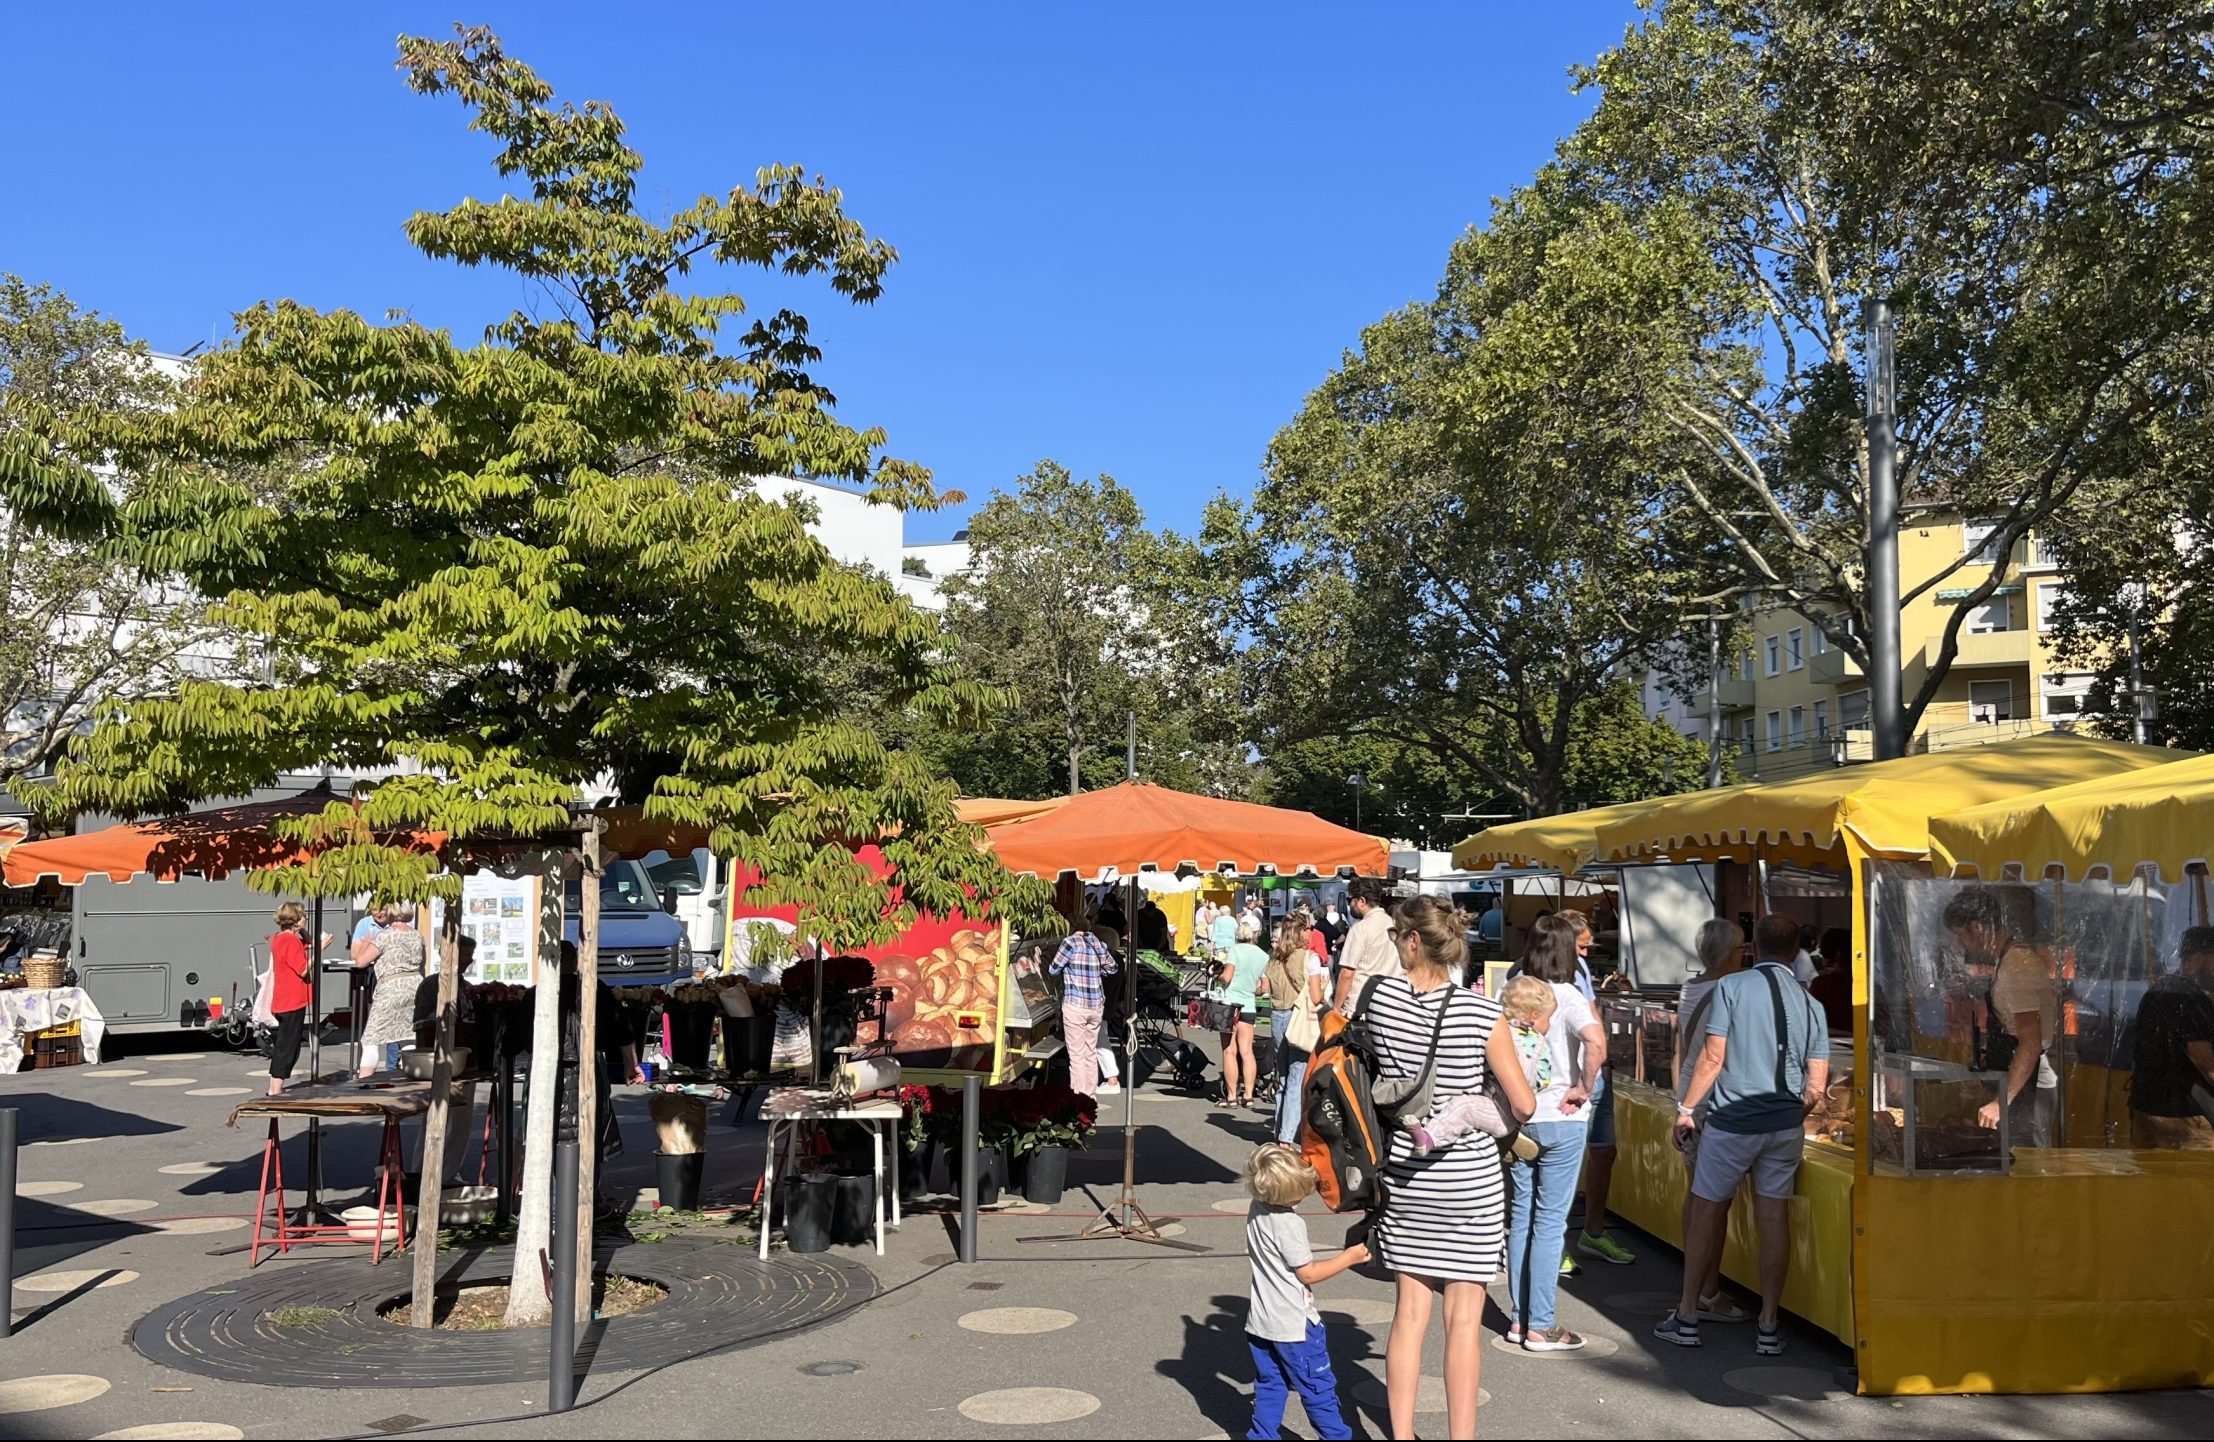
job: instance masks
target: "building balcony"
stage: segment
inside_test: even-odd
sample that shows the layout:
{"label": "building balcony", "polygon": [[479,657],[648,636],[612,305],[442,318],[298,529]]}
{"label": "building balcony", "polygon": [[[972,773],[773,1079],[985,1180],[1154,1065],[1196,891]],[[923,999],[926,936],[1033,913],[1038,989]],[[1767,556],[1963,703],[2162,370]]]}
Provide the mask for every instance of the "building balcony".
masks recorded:
{"label": "building balcony", "polygon": [[1834,646],[1808,658],[1808,673],[1814,681],[1821,684],[1839,684],[1862,681],[1865,677],[1864,669],[1850,654]]}
{"label": "building balcony", "polygon": [[1755,683],[1749,680],[1731,679],[1721,682],[1716,689],[1720,707],[1724,710],[1740,710],[1752,708],[1755,704]]}
{"label": "building balcony", "polygon": [[[1953,663],[1954,667],[2025,667],[2032,664],[2036,656],[2035,634],[2026,629],[1981,633],[1962,633],[1958,639],[1958,650]],[[1925,643],[1924,666],[1935,667],[1942,652],[1942,637],[1932,637]]]}

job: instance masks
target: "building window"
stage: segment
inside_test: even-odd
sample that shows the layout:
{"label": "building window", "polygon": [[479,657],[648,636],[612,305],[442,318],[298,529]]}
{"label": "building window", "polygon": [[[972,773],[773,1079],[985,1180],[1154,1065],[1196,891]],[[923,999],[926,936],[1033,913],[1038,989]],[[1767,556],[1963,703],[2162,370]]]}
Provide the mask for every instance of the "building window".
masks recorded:
{"label": "building window", "polygon": [[1999,557],[1996,541],[1999,522],[1993,519],[1972,519],[1963,523],[1963,553],[1970,564],[1990,566],[1997,564]]}
{"label": "building window", "polygon": [[2041,706],[2044,719],[2057,722],[2071,722],[2080,719],[2085,710],[2088,692],[2094,680],[2092,673],[2047,673],[2042,680]]}
{"label": "building window", "polygon": [[1814,732],[1817,741],[1826,740],[1830,733],[1830,718],[1829,714],[1830,704],[1827,700],[1817,700],[1813,706]]}
{"label": "building window", "polygon": [[1988,634],[2012,630],[2011,599],[2001,597],[1970,608],[1966,628],[1970,634]]}
{"label": "building window", "polygon": [[1755,677],[1755,656],[1751,650],[1747,650],[1743,656],[1741,666],[1741,679],[1746,682],[1752,682]]}
{"label": "building window", "polygon": [[1770,636],[1765,639],[1765,674],[1769,677],[1775,677],[1781,673],[1782,642],[1780,637]]}
{"label": "building window", "polygon": [[1870,710],[1869,692],[1865,689],[1844,694],[1840,699],[1840,725],[1842,729],[1862,729],[1867,727]]}
{"label": "building window", "polygon": [[1800,628],[1791,628],[1786,635],[1787,662],[1789,669],[1796,671],[1804,668],[1804,631]]}
{"label": "building window", "polygon": [[2014,719],[2014,705],[2010,680],[1972,682],[1970,688],[1970,714],[1972,722],[1995,723]]}
{"label": "building window", "polygon": [[1767,747],[1768,751],[1777,751],[1783,748],[1783,713],[1779,710],[1770,710],[1766,715],[1766,725]]}
{"label": "building window", "polygon": [[2057,629],[2062,616],[2070,609],[2072,602],[2071,590],[2065,583],[2052,583],[2038,587],[2038,629],[2049,631]]}
{"label": "building window", "polygon": [[1811,630],[1809,638],[1811,655],[1818,656],[1825,654],[1829,647],[1828,637],[1818,626]]}
{"label": "building window", "polygon": [[1788,739],[1789,745],[1795,748],[1805,745],[1805,707],[1795,706],[1789,709],[1789,722]]}
{"label": "building window", "polygon": [[1743,719],[1741,725],[1741,753],[1751,757],[1756,751],[1756,724],[1753,718],[1749,716]]}

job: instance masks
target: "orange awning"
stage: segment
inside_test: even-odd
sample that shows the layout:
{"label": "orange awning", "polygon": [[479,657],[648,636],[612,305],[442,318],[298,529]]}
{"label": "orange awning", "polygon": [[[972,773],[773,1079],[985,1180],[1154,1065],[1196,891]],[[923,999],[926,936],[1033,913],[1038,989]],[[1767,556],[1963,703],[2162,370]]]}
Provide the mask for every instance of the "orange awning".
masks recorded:
{"label": "orange awning", "polygon": [[1389,849],[1385,841],[1325,821],[1312,813],[1194,795],[1140,782],[1127,782],[1069,798],[1050,811],[990,827],[990,843],[1009,870],[1050,879],[1068,871],[1090,880],[1110,869],[1128,875],[1148,866],[1167,872],[1188,865],[1202,870],[1231,869],[1246,875],[1269,869],[1283,875],[1309,871],[1328,876],[1344,868],[1377,877],[1388,873]]}
{"label": "orange awning", "polygon": [[[328,788],[318,787],[290,797],[108,827],[97,831],[22,843],[5,849],[4,872],[7,885],[28,886],[49,877],[74,886],[97,874],[122,883],[143,875],[159,881],[174,881],[187,875],[219,880],[233,872],[284,866],[309,859],[308,849],[270,830],[275,821],[320,813],[338,799]],[[434,833],[408,833],[400,844],[430,852],[443,844],[444,836]]]}
{"label": "orange awning", "polygon": [[[608,856],[637,859],[659,849],[674,855],[709,846],[710,827],[647,819],[641,806],[604,807],[596,813],[606,820],[603,845]],[[1001,826],[1019,823],[1052,812],[1067,804],[1067,797],[1039,801],[990,798],[960,798],[954,803],[958,820],[979,825],[991,836]]]}

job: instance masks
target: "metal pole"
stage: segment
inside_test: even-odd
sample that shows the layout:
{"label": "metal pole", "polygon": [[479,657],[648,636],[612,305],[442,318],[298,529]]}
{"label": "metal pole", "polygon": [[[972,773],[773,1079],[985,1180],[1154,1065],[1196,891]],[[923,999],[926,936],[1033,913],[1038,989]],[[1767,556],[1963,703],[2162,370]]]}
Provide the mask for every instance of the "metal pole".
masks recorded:
{"label": "metal pole", "polygon": [[0,1340],[12,1334],[12,1290],[13,1280],[16,1184],[18,1148],[18,1113],[15,1108],[0,1109]]}
{"label": "metal pole", "polygon": [[1127,712],[1127,763],[1126,778],[1131,781],[1138,780],[1137,748],[1138,742],[1138,727],[1136,711]]}
{"label": "metal pole", "polygon": [[1874,754],[1878,761],[1905,755],[1901,687],[1900,586],[1897,536],[1899,512],[1895,419],[1894,321],[1889,299],[1872,296],[1863,301],[1866,359],[1866,441],[1868,453],[1868,511],[1867,556],[1869,636],[1867,641]]}
{"label": "metal pole", "polygon": [[1711,613],[1708,618],[1709,632],[1709,678],[1708,719],[1710,734],[1706,786],[1711,789],[1721,785],[1722,769],[1722,729],[1720,691],[1721,675],[1719,615]]}
{"label": "metal pole", "polygon": [[2132,740],[2141,746],[2148,742],[2144,679],[2141,664],[2140,641],[2141,611],[2133,606],[2128,625],[2129,668]]}
{"label": "metal pole", "polygon": [[977,1207],[980,1116],[980,1079],[972,1074],[963,1078],[962,1142],[960,1184],[961,1223],[958,1245],[958,1260],[966,1265],[977,1261]]}
{"label": "metal pole", "polygon": [[577,1189],[580,1176],[580,1144],[574,1137],[558,1141],[555,1150],[554,1214],[550,1250],[552,1254],[551,1318],[549,1364],[549,1411],[558,1413],[570,1410],[574,1399],[575,1381],[576,1241],[578,1220]]}

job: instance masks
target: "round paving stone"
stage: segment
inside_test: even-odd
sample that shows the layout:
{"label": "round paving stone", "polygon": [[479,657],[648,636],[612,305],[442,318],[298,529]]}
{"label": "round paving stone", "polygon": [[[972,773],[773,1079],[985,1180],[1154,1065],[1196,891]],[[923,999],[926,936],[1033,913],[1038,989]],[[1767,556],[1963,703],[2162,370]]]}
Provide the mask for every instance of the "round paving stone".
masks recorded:
{"label": "round paving stone", "polygon": [[128,1084],[134,1087],[154,1088],[189,1087],[197,1084],[198,1078],[178,1077],[154,1077],[148,1079],[132,1081]]}
{"label": "round paving stone", "polygon": [[142,1069],[120,1068],[91,1068],[86,1070],[85,1075],[106,1078],[129,1078],[146,1076],[147,1072]]}
{"label": "round paving stone", "polygon": [[139,1439],[171,1439],[175,1442],[227,1442],[245,1437],[243,1430],[228,1424],[201,1422],[172,1422],[141,1425],[96,1434],[91,1442],[135,1442]]}
{"label": "round paving stone", "polygon": [[221,1165],[204,1162],[186,1162],[167,1165],[157,1168],[158,1172],[163,1175],[193,1177],[211,1175],[224,1169]]}
{"label": "round paving stone", "polygon": [[1249,1211],[1252,1199],[1240,1197],[1217,1200],[1209,1204],[1211,1210],[1219,1213],[1243,1215]]}
{"label": "round paving stone", "polygon": [[137,1271],[89,1269],[44,1272],[16,1279],[14,1285],[19,1290],[41,1294],[65,1294],[94,1283],[102,1289],[124,1285],[140,1279]]}
{"label": "round paving stone", "polygon": [[1842,1400],[1852,1395],[1849,1390],[1841,1386],[1833,1373],[1825,1369],[1775,1365],[1757,1365],[1732,1370],[1724,1374],[1722,1380],[1735,1390],[1772,1401],[1816,1402]]}
{"label": "round paving stone", "polygon": [[[1448,1410],[1443,1377],[1424,1375],[1420,1380],[1415,1407],[1415,1411],[1441,1413]],[[1354,1386],[1354,1395],[1358,1400],[1378,1408],[1388,1407],[1389,1401],[1388,1389],[1382,1380],[1372,1377]],[[1478,1388],[1478,1406],[1488,1405],[1492,1398],[1487,1389]]]}
{"label": "round paving stone", "polygon": [[58,1196],[84,1190],[84,1184],[78,1181],[45,1181],[18,1182],[15,1189],[17,1197],[36,1198]]}
{"label": "round paving stone", "polygon": [[185,1052],[151,1055],[138,1058],[138,1060],[153,1062],[193,1062],[205,1060],[210,1054],[206,1052]]}
{"label": "round paving stone", "polygon": [[70,1146],[90,1144],[101,1139],[90,1137],[69,1137],[44,1139],[23,1143],[24,1147]]}
{"label": "round paving stone", "polygon": [[1000,1307],[969,1312],[958,1319],[958,1326],[974,1332],[998,1335],[1025,1335],[1057,1331],[1073,1325],[1079,1320],[1076,1314],[1058,1309],[1033,1307]]}
{"label": "round paving stone", "polygon": [[1100,1407],[1100,1399],[1086,1392],[1056,1387],[1021,1387],[983,1392],[963,1400],[958,1407],[961,1414],[973,1421],[1003,1425],[1036,1426],[1069,1422],[1089,1415]]}
{"label": "round paving stone", "polygon": [[218,1086],[188,1090],[184,1095],[196,1097],[216,1097],[248,1095],[252,1089],[246,1087]]}
{"label": "round paving stone", "polygon": [[24,1413],[74,1405],[99,1397],[110,1389],[111,1383],[105,1378],[83,1374],[50,1374],[31,1376],[0,1382],[0,1415]]}
{"label": "round paving stone", "polygon": [[158,1205],[154,1201],[138,1199],[104,1199],[81,1202],[63,1203],[66,1208],[95,1216],[112,1217],[152,1210]]}

